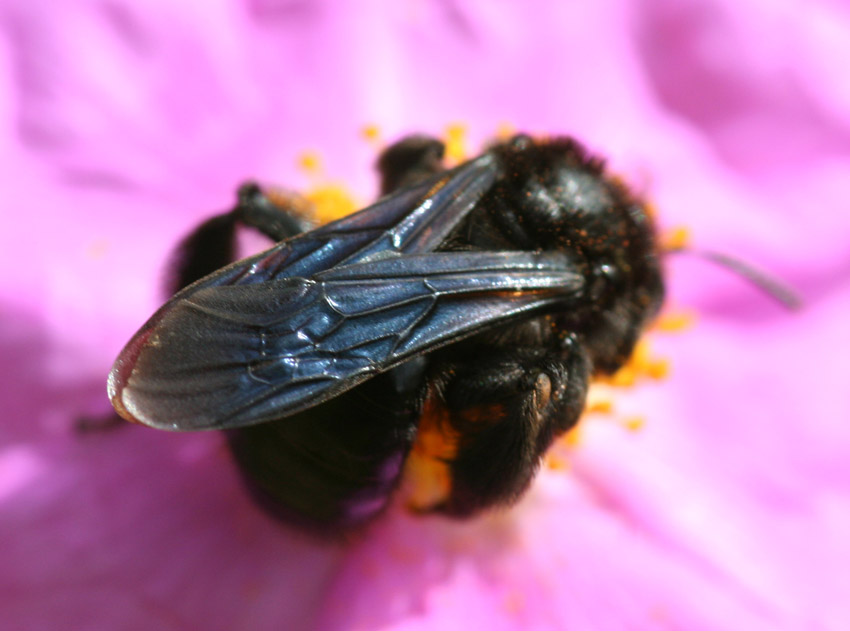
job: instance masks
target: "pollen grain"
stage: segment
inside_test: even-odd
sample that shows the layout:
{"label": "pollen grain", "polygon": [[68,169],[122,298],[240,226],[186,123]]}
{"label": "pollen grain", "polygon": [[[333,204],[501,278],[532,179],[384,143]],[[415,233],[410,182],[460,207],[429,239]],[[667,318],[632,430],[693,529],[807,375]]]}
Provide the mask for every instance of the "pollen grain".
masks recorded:
{"label": "pollen grain", "polygon": [[317,221],[322,224],[338,219],[354,212],[357,208],[357,203],[345,187],[339,184],[327,183],[313,187],[304,195],[314,206]]}

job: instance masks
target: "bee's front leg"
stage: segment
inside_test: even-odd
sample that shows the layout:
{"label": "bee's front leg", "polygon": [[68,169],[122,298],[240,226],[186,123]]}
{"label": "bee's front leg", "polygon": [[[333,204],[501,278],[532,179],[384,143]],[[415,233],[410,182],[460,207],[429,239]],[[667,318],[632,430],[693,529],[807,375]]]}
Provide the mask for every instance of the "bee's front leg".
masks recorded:
{"label": "bee's front leg", "polygon": [[265,191],[252,181],[238,187],[237,202],[232,210],[212,217],[201,224],[181,241],[172,253],[167,291],[172,294],[201,278],[236,260],[236,227],[240,225],[256,230],[275,242],[297,235],[314,227],[312,220],[312,203],[295,193],[278,189]]}

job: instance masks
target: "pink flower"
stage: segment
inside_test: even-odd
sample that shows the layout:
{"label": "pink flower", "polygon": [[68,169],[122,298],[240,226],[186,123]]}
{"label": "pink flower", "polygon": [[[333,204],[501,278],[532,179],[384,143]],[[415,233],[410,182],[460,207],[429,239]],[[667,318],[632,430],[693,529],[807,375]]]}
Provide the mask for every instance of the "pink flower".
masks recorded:
{"label": "pink flower", "polygon": [[[850,54],[850,12],[841,2],[734,2],[727,0],[569,3],[415,2],[357,3],[217,0],[200,3],[4,1],[1,6],[4,230],[0,231],[0,356],[3,417],[0,438],[0,608],[4,629],[451,629],[847,629],[850,532],[850,404],[844,384],[848,370],[850,102],[845,66]],[[468,124],[473,147],[505,122],[533,132],[570,133],[582,139],[655,200],[665,225],[687,224],[700,244],[757,264],[800,288],[808,307],[789,315],[737,277],[695,260],[669,260],[671,301],[698,311],[698,326],[682,335],[653,337],[655,351],[672,358],[672,377],[617,394],[613,419],[642,415],[645,427],[632,433],[613,420],[588,416],[567,471],[544,469],[527,497],[511,510],[462,523],[411,516],[398,506],[355,541],[330,546],[270,522],[244,495],[218,435],[169,435],[138,427],[82,436],[71,429],[75,415],[105,412],[104,379],[113,357],[159,301],[158,276],[171,245],[201,218],[230,204],[235,184],[249,176],[297,187],[308,185],[295,160],[303,150],[318,149],[329,175],[345,181],[364,201],[374,194],[373,148],[358,136],[362,126],[376,122],[387,140],[409,131],[439,132],[456,120]]]}

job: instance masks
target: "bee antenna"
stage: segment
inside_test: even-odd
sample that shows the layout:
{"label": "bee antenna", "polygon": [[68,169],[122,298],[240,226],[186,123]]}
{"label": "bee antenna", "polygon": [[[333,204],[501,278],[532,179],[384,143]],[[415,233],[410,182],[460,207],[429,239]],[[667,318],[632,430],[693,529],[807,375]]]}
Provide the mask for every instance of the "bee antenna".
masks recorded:
{"label": "bee antenna", "polygon": [[728,255],[708,250],[696,250],[686,247],[675,247],[665,250],[665,254],[677,254],[682,253],[692,255],[719,265],[735,273],[750,282],[769,296],[776,300],[789,310],[796,310],[802,307],[802,301],[795,291],[769,275],[738,259]]}

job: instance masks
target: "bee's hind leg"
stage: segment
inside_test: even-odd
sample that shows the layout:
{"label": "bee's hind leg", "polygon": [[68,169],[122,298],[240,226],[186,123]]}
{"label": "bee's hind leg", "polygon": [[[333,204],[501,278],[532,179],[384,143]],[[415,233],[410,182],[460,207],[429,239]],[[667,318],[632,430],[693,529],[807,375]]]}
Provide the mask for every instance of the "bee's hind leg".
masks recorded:
{"label": "bee's hind leg", "polygon": [[446,461],[450,469],[451,489],[437,510],[455,516],[468,516],[490,506],[510,504],[522,495],[532,480],[543,455],[556,437],[566,432],[577,422],[584,405],[591,363],[581,345],[572,337],[567,337],[559,349],[542,347],[488,348],[464,348],[463,343],[447,349],[446,354],[455,354],[455,361],[442,364],[442,372],[434,379],[444,407],[443,430],[453,447]]}

